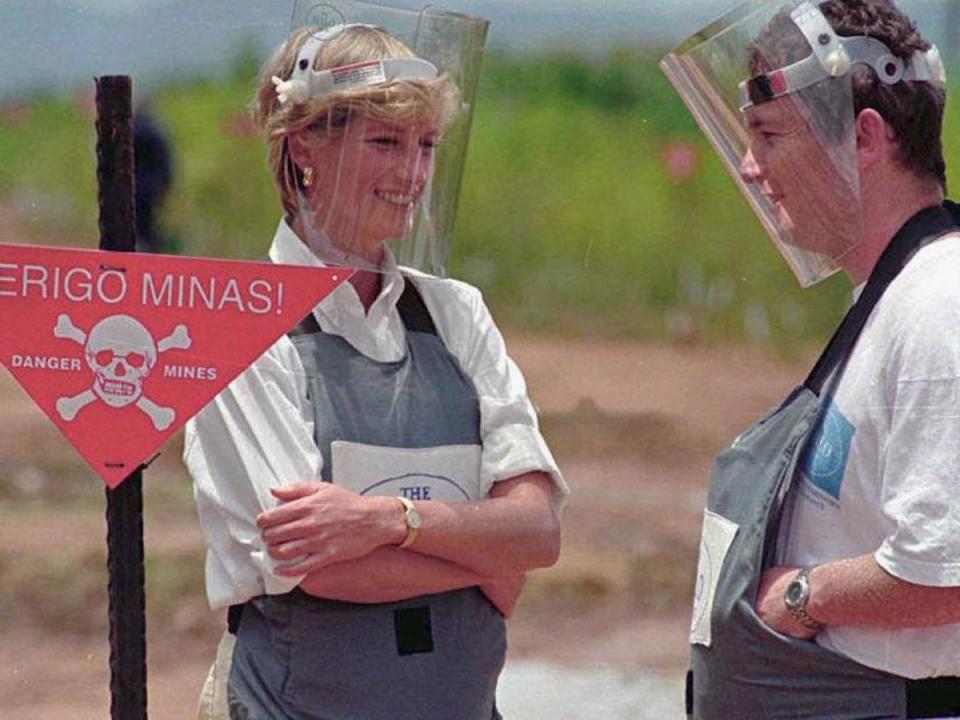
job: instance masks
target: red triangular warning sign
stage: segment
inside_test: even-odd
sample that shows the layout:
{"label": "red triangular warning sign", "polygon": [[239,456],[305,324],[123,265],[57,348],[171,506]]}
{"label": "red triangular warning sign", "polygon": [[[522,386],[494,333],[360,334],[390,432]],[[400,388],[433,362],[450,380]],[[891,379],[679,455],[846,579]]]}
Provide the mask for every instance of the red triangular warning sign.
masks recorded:
{"label": "red triangular warning sign", "polygon": [[353,272],[342,268],[312,268],[264,263],[0,244],[0,360],[111,489],[141,465],[162,443]]}

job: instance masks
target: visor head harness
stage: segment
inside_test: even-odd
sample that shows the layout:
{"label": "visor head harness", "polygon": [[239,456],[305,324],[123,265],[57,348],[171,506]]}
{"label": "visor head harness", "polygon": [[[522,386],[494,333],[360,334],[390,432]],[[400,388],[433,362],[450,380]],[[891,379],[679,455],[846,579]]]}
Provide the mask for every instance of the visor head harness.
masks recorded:
{"label": "visor head harness", "polygon": [[793,10],[790,17],[812,48],[812,54],[800,61],[756,76],[740,84],[740,110],[744,111],[752,106],[762,104],[809,87],[828,78],[838,78],[846,75],[857,63],[872,67],[882,82],[891,85],[904,81],[927,82],[946,87],[946,73],[939,50],[933,45],[927,52],[917,52],[907,61],[893,54],[883,42],[868,36],[838,36],[819,8],[809,2],[804,2]]}
{"label": "visor head harness", "polygon": [[438,68],[423,58],[393,58],[366,61],[315,71],[314,66],[317,54],[323,46],[345,30],[357,27],[375,28],[367,24],[352,23],[336,25],[313,34],[305,41],[299,52],[291,78],[287,80],[274,76],[273,81],[280,104],[294,103],[298,104],[322,98],[332,93],[350,88],[382,84],[401,79],[431,80],[438,77]]}

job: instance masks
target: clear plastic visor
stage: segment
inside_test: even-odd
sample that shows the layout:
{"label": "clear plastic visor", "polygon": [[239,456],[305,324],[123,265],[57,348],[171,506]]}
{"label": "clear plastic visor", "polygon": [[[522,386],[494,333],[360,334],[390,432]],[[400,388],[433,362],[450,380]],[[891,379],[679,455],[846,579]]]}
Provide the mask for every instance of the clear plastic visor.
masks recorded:
{"label": "clear plastic visor", "polygon": [[443,277],[450,248],[487,23],[480,19],[427,9],[417,12],[346,0],[329,3],[302,0],[295,5],[291,37],[305,34],[292,77],[278,78],[277,89],[291,94],[314,121],[286,137],[298,207],[290,225],[323,262],[372,270],[396,263]]}
{"label": "clear plastic visor", "polygon": [[[687,40],[664,59],[660,65],[693,114],[802,286],[812,285],[833,274],[861,241],[863,224],[858,171],[851,78],[848,71],[834,78],[822,70],[817,53],[819,46],[839,41],[822,14],[809,3],[791,2],[772,3],[758,0],[740,6]],[[777,71],[795,65],[818,68],[796,92],[779,92]]]}

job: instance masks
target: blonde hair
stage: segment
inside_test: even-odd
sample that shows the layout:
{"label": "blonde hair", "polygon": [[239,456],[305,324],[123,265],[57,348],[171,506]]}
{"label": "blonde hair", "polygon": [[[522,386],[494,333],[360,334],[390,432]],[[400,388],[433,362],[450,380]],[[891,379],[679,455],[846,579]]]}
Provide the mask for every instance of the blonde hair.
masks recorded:
{"label": "blonde hair", "polygon": [[[458,108],[459,96],[455,85],[446,73],[433,80],[401,79],[378,85],[353,87],[301,103],[279,101],[272,77],[290,80],[300,50],[309,37],[322,29],[304,28],[293,32],[261,68],[253,114],[254,123],[265,138],[268,148],[268,162],[279,188],[284,209],[288,217],[295,217],[299,208],[298,197],[303,187],[303,178],[290,153],[288,135],[306,130],[316,133],[321,142],[343,131],[351,116],[359,114],[383,120],[396,122],[426,117],[436,121],[441,130],[451,122]],[[314,62],[314,70],[322,70],[372,60],[416,57],[407,46],[380,28],[365,26],[350,26],[320,46]]]}

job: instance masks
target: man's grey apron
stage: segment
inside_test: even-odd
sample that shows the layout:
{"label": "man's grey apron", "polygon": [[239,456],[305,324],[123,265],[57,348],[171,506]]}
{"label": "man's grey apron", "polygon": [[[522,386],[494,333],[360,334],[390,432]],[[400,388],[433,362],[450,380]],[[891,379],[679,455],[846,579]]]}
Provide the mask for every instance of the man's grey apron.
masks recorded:
{"label": "man's grey apron", "polygon": [[[844,320],[804,385],[794,391],[777,409],[741,435],[714,460],[697,581],[697,599],[691,638],[691,659],[687,682],[687,714],[693,720],[774,720],[782,718],[815,718],[823,720],[898,720],[908,717],[941,717],[952,714],[949,704],[922,711],[912,698],[908,715],[908,691],[922,685],[863,666],[811,642],[790,638],[773,631],[758,618],[754,605],[762,572],[773,565],[780,518],[799,456],[824,404],[823,391],[828,379],[841,374],[870,313],[886,288],[919,247],[954,229],[954,221],[945,208],[932,208],[915,215],[890,243],[859,299]],[[943,684],[923,687],[924,694],[939,694]],[[960,697],[953,697],[953,710],[960,704]],[[943,695],[957,691],[956,683]]]}
{"label": "man's grey apron", "polygon": [[[505,624],[500,614],[476,587],[391,603],[357,604],[319,599],[296,590],[286,595],[256,597],[243,607],[228,688],[231,719],[242,720],[498,720],[494,694],[506,651]],[[306,370],[316,422],[315,439],[325,458],[330,458],[331,441],[342,440],[381,446],[410,448],[479,443],[479,404],[475,387],[440,339],[422,300],[408,277],[398,308],[406,329],[407,355],[397,362],[377,362],[365,357],[340,337],[321,332],[311,314],[291,335]],[[330,481],[329,463],[324,464],[322,479]]]}

